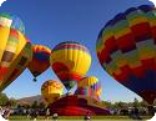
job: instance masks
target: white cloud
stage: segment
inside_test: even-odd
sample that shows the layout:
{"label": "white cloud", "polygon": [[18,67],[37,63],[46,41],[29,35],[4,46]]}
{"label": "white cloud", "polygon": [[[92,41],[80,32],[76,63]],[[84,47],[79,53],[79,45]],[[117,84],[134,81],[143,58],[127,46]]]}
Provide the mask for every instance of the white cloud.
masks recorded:
{"label": "white cloud", "polygon": [[7,1],[5,0],[0,0],[0,6],[5,2]]}
{"label": "white cloud", "polygon": [[151,2],[156,6],[156,0],[148,0]]}

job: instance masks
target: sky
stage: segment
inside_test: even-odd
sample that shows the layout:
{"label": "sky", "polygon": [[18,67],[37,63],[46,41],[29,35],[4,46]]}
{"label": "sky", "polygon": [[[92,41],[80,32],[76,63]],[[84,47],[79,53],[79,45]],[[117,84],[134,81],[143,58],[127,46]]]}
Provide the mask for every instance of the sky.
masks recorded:
{"label": "sky", "polygon": [[[141,98],[120,84],[111,77],[108,73],[104,71],[99,62],[96,55],[96,42],[98,34],[101,29],[106,23],[107,21],[111,19],[120,12],[122,12],[131,7],[134,7],[145,4],[151,5],[152,3],[145,0],[116,0],[99,0],[7,0],[0,8],[0,12],[6,12],[14,14],[20,17],[23,21],[25,25],[26,29],[26,36],[30,39],[33,44],[42,44],[47,46],[53,49],[55,45],[59,43],[64,41],[73,40],[79,42],[85,46],[90,50],[92,57],[92,64],[87,76],[92,76],[90,75],[97,76],[102,83],[103,91],[102,97],[101,95],[102,100],[115,102],[118,101],[122,101],[126,102],[133,101],[135,97],[141,101]],[[39,82],[33,82],[33,77],[27,68],[13,83],[11,83],[4,91],[9,97],[13,97],[17,99],[19,98],[32,96],[40,94],[40,90],[41,86],[45,81],[50,79],[54,79],[59,80],[50,67],[49,69],[42,74],[42,75],[37,78]]]}

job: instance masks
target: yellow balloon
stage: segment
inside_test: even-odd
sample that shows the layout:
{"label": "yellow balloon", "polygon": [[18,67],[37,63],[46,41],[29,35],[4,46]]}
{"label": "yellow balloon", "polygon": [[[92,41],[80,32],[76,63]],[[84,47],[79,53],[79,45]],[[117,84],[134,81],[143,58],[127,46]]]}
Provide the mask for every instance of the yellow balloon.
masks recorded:
{"label": "yellow balloon", "polygon": [[78,87],[89,87],[97,83],[98,82],[98,78],[97,78],[94,76],[88,76],[90,77],[85,77],[80,81],[78,83]]}
{"label": "yellow balloon", "polygon": [[91,63],[91,56],[87,48],[84,46],[76,42],[70,41],[66,41],[68,42],[63,42],[54,47],[52,54],[51,55],[51,66],[54,71],[56,74],[60,79],[64,85],[65,85],[66,89],[70,90],[74,85],[77,82],[87,73],[90,67]]}
{"label": "yellow balloon", "polygon": [[87,76],[89,77],[82,78],[82,80],[78,82],[78,88],[75,93],[78,95],[81,95],[90,96],[97,99],[100,99],[100,97],[102,93],[102,87],[100,82],[97,77],[93,76]]}
{"label": "yellow balloon", "polygon": [[44,98],[47,102],[48,104],[49,102],[49,104],[54,102],[55,101],[59,98],[60,98],[60,97],[63,93],[63,86],[61,82],[53,80],[49,80],[44,83],[43,84],[41,88],[41,93]]}
{"label": "yellow balloon", "polygon": [[97,89],[96,94],[98,97],[101,96],[102,92],[102,88],[98,88],[100,89]]}
{"label": "yellow balloon", "polygon": [[0,92],[2,91],[12,82],[23,72],[32,58],[31,44],[30,43],[25,36],[23,32],[24,32],[24,28],[23,24],[18,17],[5,14],[0,14],[0,35],[1,39],[0,46]]}

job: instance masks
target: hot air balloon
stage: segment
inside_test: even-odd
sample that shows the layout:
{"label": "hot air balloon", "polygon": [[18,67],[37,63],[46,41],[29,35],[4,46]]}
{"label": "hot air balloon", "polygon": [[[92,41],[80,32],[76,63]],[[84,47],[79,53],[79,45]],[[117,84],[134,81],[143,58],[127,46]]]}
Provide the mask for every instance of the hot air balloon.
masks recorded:
{"label": "hot air balloon", "polygon": [[32,48],[33,52],[33,56],[32,60],[29,64],[28,67],[31,72],[32,73],[34,77],[34,81],[37,81],[36,78],[38,76],[44,72],[49,66],[50,68],[50,62],[49,60],[51,52],[51,49],[45,46],[41,45],[33,45]]}
{"label": "hot air balloon", "polygon": [[75,84],[78,81],[86,74],[91,64],[91,56],[87,48],[84,46],[76,42],[70,41],[66,41],[68,42],[63,42],[55,46],[55,47],[51,56],[51,66],[54,71],[56,74],[58,76],[65,86],[67,90],[70,90]]}
{"label": "hot air balloon", "polygon": [[89,85],[89,87],[95,84],[99,81],[98,78],[97,78],[94,76],[87,76],[89,77],[85,77],[81,79],[82,80],[78,82],[78,87],[88,87]]}
{"label": "hot air balloon", "polygon": [[102,89],[101,82],[99,80],[98,82],[91,86],[91,88],[93,91],[93,96],[94,94],[96,98],[100,99],[100,97],[102,93]]}
{"label": "hot air balloon", "polygon": [[32,56],[31,45],[27,38],[24,36],[25,29],[24,25],[20,18],[19,18],[16,16],[5,13],[1,13],[0,16],[0,35],[1,39],[0,50],[0,92],[2,91],[12,82],[24,71],[29,61],[31,60]]}
{"label": "hot air balloon", "polygon": [[103,68],[112,76],[119,82],[125,86],[139,95],[151,105],[156,97],[156,40],[156,9],[152,6],[146,5],[142,5],[142,6],[130,8],[125,13],[120,13],[107,23],[103,28],[100,33],[98,37],[96,49],[97,49],[97,55],[100,62]]}
{"label": "hot air balloon", "polygon": [[102,87],[100,82],[97,77],[93,76],[87,76],[89,77],[85,77],[81,79],[78,83],[78,87],[75,93],[77,95],[81,95],[88,96],[90,97],[91,95],[91,97],[99,100],[100,98],[100,96],[102,92]]}
{"label": "hot air balloon", "polygon": [[49,81],[44,82],[41,88],[41,91],[42,95],[47,102],[48,104],[52,103],[58,99],[60,98],[60,97],[63,93],[63,86],[61,82],[53,80],[47,80]]}
{"label": "hot air balloon", "polygon": [[60,116],[83,116],[89,113],[93,116],[94,115],[110,115],[110,112],[102,102],[96,100],[91,98],[92,97],[87,97],[87,98],[82,96],[76,95],[72,95],[68,96],[64,96],[60,98],[60,99],[49,105],[48,106],[50,110],[51,114],[56,113]]}

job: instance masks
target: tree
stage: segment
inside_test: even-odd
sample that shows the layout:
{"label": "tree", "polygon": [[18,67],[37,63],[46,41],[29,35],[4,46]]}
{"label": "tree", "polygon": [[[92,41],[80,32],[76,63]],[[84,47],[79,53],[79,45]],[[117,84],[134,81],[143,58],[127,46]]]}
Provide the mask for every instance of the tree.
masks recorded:
{"label": "tree", "polygon": [[108,108],[113,108],[113,106],[111,102],[107,101],[102,101],[103,106],[106,106]]}
{"label": "tree", "polygon": [[15,99],[14,98],[10,98],[9,101],[10,105],[13,107],[15,107],[17,103]]}
{"label": "tree", "polygon": [[2,93],[0,93],[0,106],[5,106],[9,100],[6,94]]}
{"label": "tree", "polygon": [[137,98],[135,98],[134,97],[133,106],[138,107],[140,106],[139,102]]}
{"label": "tree", "polygon": [[33,109],[38,108],[38,102],[36,101],[34,101],[31,106]]}
{"label": "tree", "polygon": [[45,108],[46,106],[44,102],[40,102],[38,106],[40,108]]}
{"label": "tree", "polygon": [[147,102],[143,100],[143,101],[140,102],[140,106],[143,107],[147,107],[148,105],[148,103]]}
{"label": "tree", "polygon": [[120,108],[120,109],[126,106],[126,103],[122,102],[116,102],[114,105],[115,108]]}

